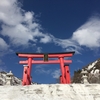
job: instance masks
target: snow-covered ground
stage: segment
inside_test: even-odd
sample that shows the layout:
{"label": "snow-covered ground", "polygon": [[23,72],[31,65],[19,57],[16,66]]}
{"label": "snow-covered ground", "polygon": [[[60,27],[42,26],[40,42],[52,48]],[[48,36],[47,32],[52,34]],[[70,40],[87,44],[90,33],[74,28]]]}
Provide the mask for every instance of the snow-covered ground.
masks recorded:
{"label": "snow-covered ground", "polygon": [[46,84],[42,84],[40,85],[21,86],[0,86],[0,100],[100,100],[100,84],[86,84],[88,85],[80,84],[69,84],[71,85],[65,84],[67,85],[61,84],[50,84],[44,85]]}

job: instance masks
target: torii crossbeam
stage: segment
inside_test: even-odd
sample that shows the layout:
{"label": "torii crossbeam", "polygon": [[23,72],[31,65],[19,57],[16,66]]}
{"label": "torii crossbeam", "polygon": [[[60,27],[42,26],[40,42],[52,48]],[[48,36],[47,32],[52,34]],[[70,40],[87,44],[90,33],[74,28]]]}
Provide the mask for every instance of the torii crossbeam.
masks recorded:
{"label": "torii crossbeam", "polygon": [[[27,58],[27,60],[25,61],[19,61],[20,64],[27,64],[25,67],[24,65],[23,78],[22,84],[25,85],[30,85],[31,83],[32,78],[31,80],[31,74],[32,64],[60,64],[61,73],[62,75],[60,77],[60,83],[65,84],[71,83],[70,82],[70,77],[69,68],[69,64],[72,63],[72,60],[65,60],[64,57],[72,57],[75,52],[71,52],[57,53],[23,53],[17,52],[19,53],[15,53],[20,57],[23,58]],[[34,58],[45,58],[42,60],[34,60]],[[58,60],[50,60],[47,58],[58,58]]]}

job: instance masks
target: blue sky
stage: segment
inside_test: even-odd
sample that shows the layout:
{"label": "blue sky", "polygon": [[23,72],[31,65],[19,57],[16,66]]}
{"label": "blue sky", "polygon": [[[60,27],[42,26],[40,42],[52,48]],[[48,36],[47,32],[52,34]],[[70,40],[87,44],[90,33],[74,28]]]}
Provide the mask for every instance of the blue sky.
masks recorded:
{"label": "blue sky", "polygon": [[[87,0],[56,0],[18,0],[20,1],[14,0],[3,0],[1,1],[0,2],[0,70],[5,70],[7,71],[12,70],[15,76],[22,78],[23,66],[18,63],[21,58],[18,58],[15,53],[18,52],[31,52],[36,53],[36,52],[40,53],[51,52],[66,52],[75,51],[75,55],[71,58],[73,62],[74,63],[70,64],[70,71],[72,76],[75,69],[76,70],[85,66],[91,62],[92,62],[100,58],[100,1],[98,0]],[[40,83],[56,83],[56,78],[60,74],[59,67],[60,69],[59,64],[52,64],[48,65],[33,65],[32,68],[32,73],[33,81]]]}

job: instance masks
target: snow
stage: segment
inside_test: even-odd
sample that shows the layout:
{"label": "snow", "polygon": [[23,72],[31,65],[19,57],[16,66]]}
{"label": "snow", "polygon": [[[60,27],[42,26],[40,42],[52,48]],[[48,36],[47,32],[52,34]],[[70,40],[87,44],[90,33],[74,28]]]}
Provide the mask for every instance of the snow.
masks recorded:
{"label": "snow", "polygon": [[95,68],[94,66],[93,71],[92,69],[90,73],[95,75],[96,74],[98,73],[99,75],[99,69],[95,69]]}
{"label": "snow", "polygon": [[96,69],[94,72],[94,74],[99,73],[99,69]]}
{"label": "snow", "polygon": [[100,100],[100,84],[87,84],[89,85],[81,84],[40,84],[42,85],[38,85],[22,86],[0,86],[0,96],[1,100]]}
{"label": "snow", "polygon": [[[5,85],[5,84],[7,80],[6,81],[7,75],[7,73],[5,72],[0,72],[0,81],[1,83],[0,84]],[[21,85],[22,81],[21,83],[21,79],[17,78],[18,77],[13,76],[12,81],[13,85]]]}
{"label": "snow", "polygon": [[88,70],[90,70],[93,66],[94,68],[94,66],[98,61],[97,60],[88,66]]}
{"label": "snow", "polygon": [[94,70],[93,71],[92,69],[91,74],[94,74]]}

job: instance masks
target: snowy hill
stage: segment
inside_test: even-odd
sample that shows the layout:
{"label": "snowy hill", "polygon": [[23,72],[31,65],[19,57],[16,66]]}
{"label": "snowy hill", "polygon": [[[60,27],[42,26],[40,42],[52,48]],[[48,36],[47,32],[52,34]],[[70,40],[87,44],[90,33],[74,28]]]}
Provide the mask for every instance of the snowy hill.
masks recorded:
{"label": "snowy hill", "polygon": [[72,81],[74,83],[81,83],[81,76],[82,78],[81,72],[83,68],[85,70],[89,73],[87,74],[89,83],[100,83],[100,59],[97,60],[89,64],[81,69],[78,70],[74,72],[74,75]]}

